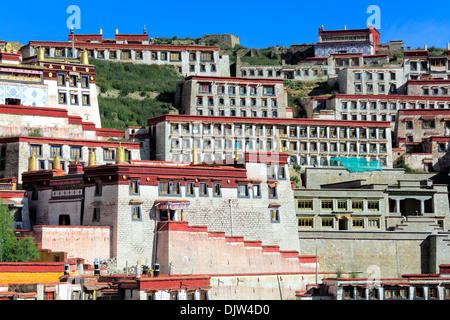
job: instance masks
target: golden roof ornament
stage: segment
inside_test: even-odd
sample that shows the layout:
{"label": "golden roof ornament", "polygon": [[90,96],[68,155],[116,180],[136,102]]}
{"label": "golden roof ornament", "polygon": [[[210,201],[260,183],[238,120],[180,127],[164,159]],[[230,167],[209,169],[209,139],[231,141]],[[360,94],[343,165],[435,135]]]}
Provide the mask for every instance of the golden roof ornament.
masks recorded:
{"label": "golden roof ornament", "polygon": [[121,142],[119,142],[119,146],[116,149],[116,164],[123,164],[125,161],[125,151],[123,147],[121,146]]}
{"label": "golden roof ornament", "polygon": [[39,47],[37,51],[37,59],[38,61],[42,61],[45,60],[44,53],[44,49],[43,47]]}
{"label": "golden roof ornament", "polygon": [[81,53],[81,59],[80,63],[84,65],[88,65],[89,64],[88,53],[86,49],[82,49],[84,50]]}
{"label": "golden roof ornament", "polygon": [[36,171],[37,169],[37,160],[34,154],[34,151],[33,153],[28,159],[28,171]]}
{"label": "golden roof ornament", "polygon": [[95,152],[91,150],[92,151],[89,151],[88,165],[91,166],[95,165]]}

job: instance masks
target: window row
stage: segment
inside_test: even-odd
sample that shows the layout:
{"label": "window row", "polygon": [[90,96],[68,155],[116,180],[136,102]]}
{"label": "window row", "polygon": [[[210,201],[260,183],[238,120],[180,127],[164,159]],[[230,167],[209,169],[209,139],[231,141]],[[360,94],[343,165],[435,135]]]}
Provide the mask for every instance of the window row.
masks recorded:
{"label": "window row", "polygon": [[[319,226],[315,225],[316,220],[312,217],[298,217],[298,228],[314,228],[331,229],[348,230],[347,227],[343,228],[341,223],[337,219],[333,217],[322,217],[318,219]],[[380,218],[366,218],[360,217],[362,218],[351,217],[351,225],[352,229],[362,229],[366,228],[373,229],[380,229]]]}
{"label": "window row", "polygon": [[[63,148],[63,146],[57,146],[51,145],[49,148],[49,157],[53,158],[56,156],[62,157],[66,156],[65,149],[67,153],[68,157],[73,160],[74,158],[81,159],[83,158],[83,147],[77,147],[73,146],[71,147]],[[103,154],[103,160],[106,161],[111,160],[115,160],[116,152],[115,148],[102,148]],[[31,144],[30,147],[30,155],[34,155],[36,157],[43,157],[43,145],[37,144]],[[131,153],[129,150],[125,150],[125,156],[126,160],[131,160]],[[95,153],[96,148],[88,148],[88,152],[93,150]]]}
{"label": "window row", "polygon": [[196,111],[196,115],[201,116],[205,115],[212,116],[230,116],[234,117],[239,115],[239,116],[243,117],[247,117],[248,115],[252,117],[269,117],[269,115],[274,118],[278,117],[278,111],[272,111],[270,112],[266,110],[260,110],[262,111],[256,110],[239,110],[239,112],[235,109],[230,109],[228,113],[227,111],[229,110],[219,109],[217,112],[213,109],[208,109],[204,111],[203,109],[197,109]]}
{"label": "window row", "polygon": [[82,88],[89,88],[89,76],[87,75],[81,75],[81,77],[80,77],[76,75],[68,75],[64,73],[58,73],[57,76],[57,82],[58,86],[66,86],[68,83],[69,87],[78,87],[78,79],[80,79],[81,87]]}
{"label": "window row", "polygon": [[382,128],[348,128],[326,127],[299,127],[295,126],[274,128],[273,126],[265,127],[261,125],[245,125],[237,124],[233,126],[229,124],[225,125],[219,124],[202,124],[198,123],[190,124],[178,124],[172,123],[170,126],[170,134],[199,134],[208,135],[212,134],[217,135],[252,136],[275,136],[295,138],[317,138],[368,139],[386,139],[386,129]]}
{"label": "window row", "polygon": [[[58,92],[58,100],[59,104],[68,104],[68,102],[72,105],[78,105],[80,104],[79,99],[80,94],[70,92],[69,94],[66,92]],[[91,104],[90,95],[88,94],[83,94],[85,93],[81,94],[81,101],[83,106],[90,106]]]}
{"label": "window row", "polygon": [[[217,182],[213,182],[211,187],[205,182],[200,182],[197,188],[193,182],[186,182],[185,189],[185,196],[190,197],[194,197],[198,194],[199,197],[209,197],[210,193],[214,197],[222,197],[222,189],[221,184]],[[247,184],[238,184],[237,189],[237,196],[240,198],[261,198],[261,187],[258,183],[251,186]],[[161,196],[181,196],[181,182],[171,181],[173,182],[159,182],[158,187],[160,197]],[[269,186],[268,197],[275,200],[278,196],[276,186]],[[133,193],[130,191],[131,194],[136,194],[138,193]]]}
{"label": "window row", "polygon": [[[342,298],[345,300],[358,300],[360,299],[365,300],[369,299],[370,300],[380,299],[383,291],[383,299],[386,300],[436,300],[441,299],[439,287],[434,285],[431,286],[419,286],[415,287],[403,286],[385,286],[382,288],[370,288],[350,286],[344,286],[342,289]],[[443,287],[443,299],[450,299],[450,287]]]}
{"label": "window row", "polygon": [[[383,81],[387,79],[394,81],[398,78],[395,72],[369,72],[367,71],[363,73],[365,73],[365,77],[364,78],[368,81],[378,80],[379,81]],[[354,72],[354,80],[355,80],[359,81],[363,79],[363,74],[360,72]]]}
{"label": "window row", "polygon": [[[348,211],[350,210],[355,211],[380,211],[380,200],[364,200],[334,199],[324,199],[320,201],[320,211]],[[315,209],[313,206],[314,201],[311,199],[302,199],[297,201],[297,209],[300,210],[312,211]]]}
{"label": "window row", "polygon": [[263,70],[256,70],[250,69],[248,70],[241,70],[242,77],[252,77],[256,76],[261,77],[275,77],[279,78],[284,76],[285,79],[293,79],[296,77],[303,77],[301,76],[307,77],[311,76],[315,77],[322,76],[328,76],[328,70],[324,69],[306,69],[291,71],[279,70],[275,70],[269,69],[265,71]]}
{"label": "window row", "polygon": [[345,101],[341,103],[341,111],[350,110],[395,110],[418,109],[440,109],[449,108],[450,104],[443,103],[437,102],[436,103],[432,102],[425,103],[423,102],[419,103],[409,102],[383,102],[371,101],[367,102],[365,101],[361,102],[355,101]]}
{"label": "window row", "polygon": [[396,118],[395,114],[388,115],[390,114],[383,114],[379,115],[375,114],[367,115],[369,114],[351,114],[349,115],[345,113],[341,113],[341,119],[344,120],[350,120],[357,121],[355,120],[368,121],[386,121],[395,122]]}
{"label": "window row", "polygon": [[[277,99],[270,99],[270,101],[267,99],[259,99],[261,100],[253,99],[247,99],[243,98],[239,99],[238,105],[235,98],[229,98],[227,107],[228,106],[252,107],[269,107],[276,108],[278,107],[278,103]],[[217,106],[225,106],[225,98],[217,98],[217,100],[213,97],[206,97],[198,96],[196,99],[196,106],[216,106],[215,102],[217,101]]]}
{"label": "window row", "polygon": [[213,94],[213,88],[216,88],[217,95],[226,95],[224,94],[233,95],[256,95],[260,94],[266,96],[275,96],[275,85],[264,85],[260,87],[255,85],[214,85],[211,83],[198,83],[198,93],[202,93]]}
{"label": "window row", "polygon": [[449,88],[447,87],[442,87],[438,88],[422,88],[423,95],[449,95]]}
{"label": "window row", "polygon": [[383,143],[379,144],[371,143],[363,143],[349,142],[345,143],[329,142],[288,142],[286,146],[281,149],[289,151],[312,152],[338,152],[363,153],[387,153],[387,144]]}

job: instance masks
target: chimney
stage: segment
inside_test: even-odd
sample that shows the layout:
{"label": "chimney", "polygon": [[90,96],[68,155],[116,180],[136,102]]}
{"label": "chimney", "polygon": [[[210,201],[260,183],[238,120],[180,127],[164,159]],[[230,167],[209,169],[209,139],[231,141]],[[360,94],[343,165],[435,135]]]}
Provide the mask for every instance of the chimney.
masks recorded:
{"label": "chimney", "polygon": [[447,46],[447,51],[450,51],[450,44],[448,41]]}
{"label": "chimney", "polygon": [[427,48],[427,44],[424,45],[424,50],[429,50]]}
{"label": "chimney", "polygon": [[119,33],[118,29],[116,27],[115,32],[115,34],[118,35]]}
{"label": "chimney", "polygon": [[68,173],[71,174],[82,174],[83,172],[83,165],[79,163],[71,163],[68,167]]}
{"label": "chimney", "polygon": [[102,28],[99,29],[99,34],[102,35],[103,31],[102,32]]}
{"label": "chimney", "polygon": [[344,25],[344,30],[347,30],[346,25]]}

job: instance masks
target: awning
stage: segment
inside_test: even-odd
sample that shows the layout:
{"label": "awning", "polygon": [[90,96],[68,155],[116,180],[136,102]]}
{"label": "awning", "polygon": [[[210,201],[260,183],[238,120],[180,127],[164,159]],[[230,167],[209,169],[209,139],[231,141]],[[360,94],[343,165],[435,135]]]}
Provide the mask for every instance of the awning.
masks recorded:
{"label": "awning", "polygon": [[190,202],[189,200],[157,200],[156,199],[155,204],[156,209],[165,210],[169,209],[172,210],[185,210],[189,208]]}

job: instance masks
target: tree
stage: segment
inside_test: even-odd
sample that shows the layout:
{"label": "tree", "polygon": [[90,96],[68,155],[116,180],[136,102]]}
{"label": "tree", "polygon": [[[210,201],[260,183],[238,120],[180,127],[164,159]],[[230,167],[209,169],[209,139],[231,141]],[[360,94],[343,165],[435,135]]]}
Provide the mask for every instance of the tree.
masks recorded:
{"label": "tree", "polygon": [[31,238],[25,238],[17,239],[14,234],[13,227],[14,219],[11,214],[7,205],[6,205],[0,201],[0,257],[2,262],[25,262],[35,260],[39,258],[39,251],[37,247],[33,242]]}

